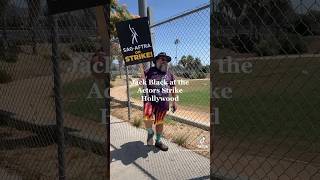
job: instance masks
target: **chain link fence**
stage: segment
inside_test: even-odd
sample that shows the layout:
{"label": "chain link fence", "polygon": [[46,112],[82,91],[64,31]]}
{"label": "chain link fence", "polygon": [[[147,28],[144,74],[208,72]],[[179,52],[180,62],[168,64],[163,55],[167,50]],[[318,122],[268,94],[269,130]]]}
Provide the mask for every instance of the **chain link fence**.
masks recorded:
{"label": "chain link fence", "polygon": [[221,0],[213,2],[213,10],[211,20],[211,28],[213,36],[211,37],[212,77],[214,77],[213,88],[218,88],[226,91],[213,91],[213,104],[215,121],[219,120],[219,124],[214,124],[214,132],[212,138],[213,151],[211,165],[211,172],[219,179],[320,179],[319,126],[319,58],[320,2],[303,0],[295,1],[282,0],[250,1]]}
{"label": "chain link fence", "polygon": [[[0,39],[0,115],[1,122],[0,141],[1,146],[0,175],[1,179],[55,179],[67,177],[71,179],[105,179],[107,161],[104,143],[105,139],[105,124],[101,121],[104,105],[102,99],[87,98],[94,83],[101,84],[91,75],[90,64],[91,57],[100,46],[97,34],[95,8],[75,11],[54,16],[56,37],[52,30],[52,21],[47,14],[47,6],[46,1],[36,0],[5,0],[0,2]],[[58,68],[52,66],[52,45],[53,37],[58,40],[57,57],[60,64],[59,70],[61,79],[62,98],[64,103],[61,107],[63,110],[64,126],[62,130],[65,138],[61,139],[56,120],[56,107],[53,68]],[[66,146],[60,144],[64,141]]]}
{"label": "chain link fence", "polygon": [[[92,8],[64,13],[57,15],[52,19],[47,14],[47,6],[44,1],[36,0],[8,0],[0,2],[0,32],[1,36],[0,53],[0,87],[1,151],[0,176],[4,178],[51,179],[63,178],[76,179],[106,179],[107,172],[106,135],[106,111],[105,102],[109,89],[105,87],[105,82],[92,73],[92,62],[101,60],[93,57],[101,47],[100,38],[97,26],[96,9]],[[174,58],[170,66],[177,80],[180,79],[191,84],[178,87],[184,90],[177,105],[179,109],[175,114],[170,113],[165,121],[165,127],[164,138],[170,146],[172,152],[150,157],[148,161],[141,157],[145,157],[152,151],[144,146],[146,133],[143,129],[142,120],[141,102],[136,87],[130,85],[129,89],[132,106],[130,120],[128,116],[126,89],[126,78],[130,83],[140,77],[138,68],[132,65],[124,69],[118,42],[113,39],[110,48],[114,59],[111,65],[112,75],[110,92],[113,100],[111,110],[111,160],[114,165],[119,161],[131,168],[131,164],[135,164],[144,173],[143,177],[165,179],[172,178],[178,169],[185,169],[180,178],[207,175],[209,171],[209,100],[204,96],[209,96],[209,30],[210,26],[209,15],[209,4],[204,6],[182,14],[159,24],[153,24],[151,29],[154,36],[155,53],[165,51]],[[58,83],[54,72],[60,75],[61,83],[61,96],[62,104],[57,103]],[[173,168],[161,162],[172,162],[174,155],[179,163]],[[149,161],[159,162],[157,167],[150,166]],[[58,128],[62,125],[55,120],[63,118],[63,129]],[[55,58],[56,56],[60,66],[58,70]],[[185,27],[185,31],[180,31],[179,26]],[[187,152],[177,156],[173,153]],[[111,173],[111,178],[120,175]],[[191,162],[186,165],[181,162]],[[194,75],[189,72],[195,70]],[[167,38],[168,33],[173,35]],[[52,40],[57,40],[57,45]],[[198,99],[195,104],[194,98]]]}
{"label": "chain link fence", "polygon": [[[177,82],[176,86],[179,92],[175,95],[180,98],[177,100],[178,110],[174,113],[168,112],[168,122],[173,122],[173,128],[169,128],[165,130],[165,134],[168,134],[172,139],[175,142],[193,150],[209,158],[210,136],[209,132],[210,122],[210,101],[208,97],[210,96],[210,28],[210,4],[205,4],[190,10],[186,11],[155,24],[151,24],[151,32],[153,36],[155,49],[155,53],[165,52],[173,58],[169,65],[169,69],[174,75]],[[178,127],[182,125],[184,128],[177,130],[174,126],[176,122]]]}
{"label": "chain link fence", "polygon": [[[209,136],[210,114],[209,109],[210,81],[209,77],[210,71],[210,46],[210,19],[209,21],[210,8],[208,4],[201,6],[154,24],[150,24],[155,54],[165,52],[173,58],[169,65],[169,69],[174,75],[176,80],[179,80],[179,84],[177,84],[177,88],[183,91],[176,94],[179,96],[178,105],[179,110],[176,113],[168,112],[166,121],[168,126],[167,131],[168,139],[172,139],[178,138],[184,146],[190,146],[196,148],[201,139],[205,139],[204,144],[209,145]],[[125,79],[125,73],[127,70],[129,81],[130,90],[129,88],[130,101],[132,104],[131,121],[138,124],[139,119],[142,117],[142,112],[136,109],[142,109],[142,102],[141,98],[142,94],[139,90],[142,87],[134,86],[133,82],[141,78],[141,68],[137,65],[125,67],[117,61],[121,58],[120,51],[117,40],[113,41],[115,48],[112,52],[114,59],[113,69],[114,79],[111,81],[115,82],[117,77]],[[114,99],[114,102],[119,102],[127,106],[127,93],[126,84],[122,84],[111,89],[111,95]],[[180,123],[195,129],[195,133],[190,134],[188,130],[176,131],[173,125],[177,123],[178,128]],[[113,109],[115,115],[127,120],[128,113],[125,108],[125,113]],[[209,158],[209,148],[206,148],[205,153]],[[122,75],[118,75],[120,71]],[[118,69],[122,70],[117,72]],[[151,65],[154,66],[153,62]]]}
{"label": "chain link fence", "polygon": [[[153,156],[148,156],[148,161],[142,160],[136,160],[139,164],[158,179],[174,179],[173,174],[179,179],[184,179],[192,177],[209,176],[210,124],[210,114],[209,110],[210,102],[209,98],[210,94],[210,18],[210,7],[208,3],[200,6],[164,20],[150,25],[153,46],[155,55],[161,52],[167,52],[165,53],[173,58],[169,65],[169,69],[174,75],[177,82],[176,87],[182,91],[176,94],[178,97],[177,104],[178,110],[174,113],[168,111],[165,117],[163,135],[164,142],[169,146],[168,154],[159,154],[155,160]],[[142,77],[139,65],[133,65],[124,67],[122,63],[122,57],[118,42],[115,38],[111,51],[114,60],[112,68],[113,76],[111,83],[115,85],[111,89],[112,102],[111,115],[130,122],[133,126],[141,129],[145,129],[143,118],[142,86],[137,85],[137,81]],[[131,137],[126,133],[121,134],[114,132],[119,139],[132,139],[133,143],[136,139],[142,139],[146,141],[146,132],[142,133],[136,133]],[[156,169],[151,167],[150,162],[159,162]],[[128,78],[129,89],[125,81]],[[173,166],[167,162],[175,162]],[[128,142],[124,147],[131,146]],[[128,96],[131,108],[129,109]],[[152,62],[151,67],[156,66]]]}

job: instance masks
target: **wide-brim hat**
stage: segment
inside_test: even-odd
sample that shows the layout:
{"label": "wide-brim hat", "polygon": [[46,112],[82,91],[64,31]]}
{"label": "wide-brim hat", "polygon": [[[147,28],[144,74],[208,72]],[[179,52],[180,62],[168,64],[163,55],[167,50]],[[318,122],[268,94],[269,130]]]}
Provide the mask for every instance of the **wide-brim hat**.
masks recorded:
{"label": "wide-brim hat", "polygon": [[155,64],[157,62],[155,61],[161,57],[164,57],[167,61],[168,62],[172,61],[171,60],[171,57],[165,54],[167,53],[164,52],[159,53],[155,58],[154,61]]}

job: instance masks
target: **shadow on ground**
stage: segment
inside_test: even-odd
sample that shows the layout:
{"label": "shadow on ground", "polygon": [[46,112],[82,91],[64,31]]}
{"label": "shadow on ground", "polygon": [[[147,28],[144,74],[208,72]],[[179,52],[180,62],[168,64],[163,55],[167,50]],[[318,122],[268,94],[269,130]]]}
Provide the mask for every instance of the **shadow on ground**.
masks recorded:
{"label": "shadow on ground", "polygon": [[153,146],[150,146],[144,145],[144,143],[140,141],[132,141],[134,142],[129,142],[122,145],[121,145],[119,149],[118,149],[113,146],[112,147],[116,150],[111,151],[110,153],[112,160],[121,160],[124,165],[128,165],[134,163],[137,159],[142,158],[147,158],[149,152],[153,152],[156,153],[160,151]]}

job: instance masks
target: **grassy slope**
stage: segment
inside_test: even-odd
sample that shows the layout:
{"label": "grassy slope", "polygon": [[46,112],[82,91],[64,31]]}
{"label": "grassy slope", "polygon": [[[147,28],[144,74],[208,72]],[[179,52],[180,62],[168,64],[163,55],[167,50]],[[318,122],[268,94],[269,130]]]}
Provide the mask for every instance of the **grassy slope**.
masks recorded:
{"label": "grassy slope", "polygon": [[217,99],[217,106],[220,110],[220,125],[216,126],[216,132],[223,134],[235,134],[249,137],[265,136],[284,137],[289,136],[302,138],[310,140],[320,136],[319,125],[319,120],[320,115],[318,110],[320,99],[319,95],[320,85],[320,63],[319,59],[312,59],[268,60],[259,62],[254,64],[253,72],[249,74],[217,74],[217,86],[232,87],[233,91],[233,99]]}
{"label": "grassy slope", "polygon": [[[190,80],[188,85],[177,85],[177,89],[182,89],[183,91],[182,93],[178,93],[179,97],[179,105],[189,107],[195,107],[203,110],[209,112],[210,101],[209,99],[210,95],[209,91],[210,87],[210,81],[208,80]],[[132,97],[137,99],[141,99],[141,95],[143,95],[138,92],[138,88],[141,88],[139,87],[134,87],[130,89],[130,92]]]}

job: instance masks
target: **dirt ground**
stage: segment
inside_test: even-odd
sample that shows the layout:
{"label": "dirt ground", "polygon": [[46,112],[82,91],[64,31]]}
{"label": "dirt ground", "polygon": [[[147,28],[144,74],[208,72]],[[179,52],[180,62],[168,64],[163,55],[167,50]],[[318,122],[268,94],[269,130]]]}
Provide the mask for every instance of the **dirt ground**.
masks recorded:
{"label": "dirt ground", "polygon": [[[41,143],[41,138],[36,136],[36,135],[26,131],[19,131],[15,129],[6,127],[0,127],[1,144],[0,153],[0,168],[5,170],[10,174],[23,177],[24,180],[32,180],[57,179],[58,175],[57,168],[57,146],[52,143]],[[79,180],[84,179],[104,179],[105,171],[105,159],[98,155],[81,149],[76,147],[67,146],[65,155],[66,161],[66,174],[69,179]]]}

